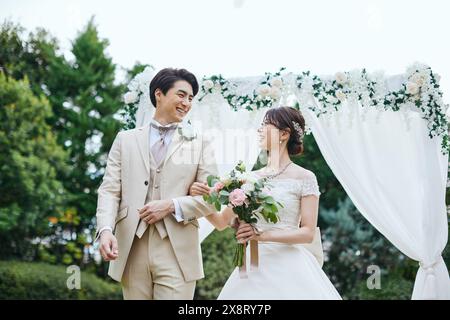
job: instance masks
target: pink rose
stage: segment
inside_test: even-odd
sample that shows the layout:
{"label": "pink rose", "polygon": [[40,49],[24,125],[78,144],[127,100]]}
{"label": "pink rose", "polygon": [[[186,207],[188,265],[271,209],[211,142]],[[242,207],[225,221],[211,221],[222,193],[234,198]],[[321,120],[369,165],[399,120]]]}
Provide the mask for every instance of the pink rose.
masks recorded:
{"label": "pink rose", "polygon": [[214,184],[213,191],[219,193],[219,191],[223,189],[224,188],[224,184],[221,182],[217,182]]}
{"label": "pink rose", "polygon": [[230,202],[235,206],[241,206],[243,205],[246,198],[245,192],[241,189],[235,189],[230,193],[229,198]]}

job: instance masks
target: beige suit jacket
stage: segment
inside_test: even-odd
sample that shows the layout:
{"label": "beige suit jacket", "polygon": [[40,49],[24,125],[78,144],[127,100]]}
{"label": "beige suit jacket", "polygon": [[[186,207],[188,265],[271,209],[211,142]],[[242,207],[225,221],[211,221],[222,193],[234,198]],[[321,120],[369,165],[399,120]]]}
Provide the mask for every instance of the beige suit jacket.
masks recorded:
{"label": "beige suit jacket", "polygon": [[[97,231],[106,226],[111,226],[118,241],[119,255],[115,261],[111,261],[108,274],[117,281],[121,281],[122,276],[139,221],[138,210],[144,206],[147,193],[150,173],[149,152],[149,125],[140,128],[119,132],[115,139],[108,156],[106,170],[99,190],[96,216],[97,220]],[[186,281],[198,280],[204,277],[197,219],[215,212],[214,207],[204,202],[201,196],[193,197],[187,196],[191,184],[196,181],[206,181],[207,175],[218,175],[217,166],[212,145],[206,137],[199,135],[193,140],[186,139],[177,128],[174,134],[161,170],[161,199],[172,199],[176,198],[181,207],[184,218],[184,222],[178,222],[171,214],[165,217],[164,222],[171,244]]]}

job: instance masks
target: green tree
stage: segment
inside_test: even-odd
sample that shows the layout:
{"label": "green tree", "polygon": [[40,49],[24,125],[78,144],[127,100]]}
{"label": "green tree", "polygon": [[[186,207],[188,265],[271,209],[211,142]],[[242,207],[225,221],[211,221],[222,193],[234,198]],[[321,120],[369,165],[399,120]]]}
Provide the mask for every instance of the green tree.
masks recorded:
{"label": "green tree", "polygon": [[[95,212],[96,200],[96,191],[103,173],[107,154],[114,138],[121,127],[121,122],[114,117],[122,106],[122,96],[125,86],[115,81],[116,66],[106,52],[109,42],[99,37],[93,17],[72,43],[73,60],[67,60],[60,51],[58,41],[43,29],[38,29],[24,38],[24,28],[9,21],[3,22],[0,34],[0,66],[6,74],[16,79],[21,79],[26,76],[30,81],[31,87],[37,95],[46,94],[54,113],[47,121],[57,133],[57,141],[69,154],[68,162],[71,170],[58,173],[60,178],[70,193],[67,204],[68,208],[75,208],[81,219],[80,229],[90,223]],[[139,63],[130,71],[130,75],[146,66]]]}
{"label": "green tree", "polygon": [[2,24],[0,28],[0,67],[6,75],[15,79],[19,80],[27,77],[29,81],[32,91],[37,95],[45,94],[48,99],[52,99],[55,95],[61,95],[61,90],[54,90],[59,87],[62,87],[61,78],[61,74],[64,74],[63,69],[67,67],[65,59],[63,55],[60,51],[57,39],[53,37],[45,30],[41,28],[37,28],[35,32],[30,32],[27,37],[23,36],[25,31],[23,27],[10,21],[6,20]]}
{"label": "green tree", "polygon": [[57,172],[67,170],[65,163],[66,154],[58,144],[50,126],[46,123],[46,119],[52,115],[52,111],[46,98],[34,96],[30,89],[28,80],[17,81],[0,72],[0,194],[0,243],[0,257],[34,257],[32,239],[48,235],[50,228],[49,218],[55,215],[60,211],[64,194],[64,187],[57,178]]}
{"label": "green tree", "polygon": [[[66,159],[68,166],[57,172],[57,177],[63,184],[66,190],[63,210],[52,218],[54,233],[51,241],[55,248],[42,248],[41,253],[46,261],[73,263],[73,260],[81,261],[82,251],[88,240],[85,233],[85,229],[93,229],[93,221],[96,205],[96,192],[102,176],[106,160],[106,155],[116,134],[121,129],[121,123],[114,116],[122,106],[121,97],[125,87],[115,80],[116,66],[106,54],[108,41],[100,38],[92,18],[87,25],[78,35],[72,44],[72,59],[66,59],[59,49],[58,41],[43,29],[38,29],[24,37],[24,29],[20,26],[7,21],[2,24],[0,32],[0,69],[15,79],[29,78],[31,88],[36,95],[45,95],[49,101],[53,112],[45,119],[56,134],[57,142],[69,155]],[[64,236],[64,232],[68,234],[77,236],[71,237]],[[139,68],[139,64],[133,70]]]}
{"label": "green tree", "polygon": [[68,62],[68,67],[60,77],[64,79],[54,88],[48,88],[52,91],[61,92],[52,98],[52,103],[55,114],[53,121],[53,127],[57,130],[59,143],[67,149],[70,155],[69,163],[72,168],[64,182],[71,195],[68,201],[68,206],[75,209],[81,219],[79,231],[87,226],[92,225],[92,219],[95,214],[97,195],[97,189],[100,184],[106,162],[106,155],[112,144],[114,138],[121,127],[121,123],[113,117],[122,106],[121,98],[124,91],[124,86],[115,83],[115,76],[116,66],[106,52],[109,42],[99,37],[98,32],[92,18],[85,28],[81,31],[73,42],[72,51],[74,59]]}

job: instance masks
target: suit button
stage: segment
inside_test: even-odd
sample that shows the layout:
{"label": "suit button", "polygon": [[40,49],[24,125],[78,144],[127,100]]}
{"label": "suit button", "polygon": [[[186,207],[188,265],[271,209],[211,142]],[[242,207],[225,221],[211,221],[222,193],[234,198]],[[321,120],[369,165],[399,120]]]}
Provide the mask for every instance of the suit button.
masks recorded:
{"label": "suit button", "polygon": [[154,188],[157,189],[160,187],[157,185],[155,185]]}
{"label": "suit button", "polygon": [[162,171],[159,169],[157,169],[156,172],[159,173]]}
{"label": "suit button", "polygon": [[146,181],[143,183],[147,186],[148,185],[148,181]]}

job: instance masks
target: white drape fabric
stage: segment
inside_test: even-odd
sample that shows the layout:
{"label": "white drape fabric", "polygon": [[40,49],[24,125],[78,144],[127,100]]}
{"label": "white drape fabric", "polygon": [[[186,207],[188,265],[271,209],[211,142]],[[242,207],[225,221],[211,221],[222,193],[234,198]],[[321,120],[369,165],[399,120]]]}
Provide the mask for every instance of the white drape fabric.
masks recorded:
{"label": "white drape fabric", "polygon": [[445,203],[448,157],[441,154],[441,140],[437,138],[431,139],[427,136],[428,131],[426,123],[417,112],[409,111],[407,124],[402,112],[384,111],[373,108],[364,110],[359,104],[346,104],[341,110],[331,115],[322,115],[318,117],[306,107],[303,111],[318,145],[327,163],[355,205],[365,218],[404,254],[420,263],[411,299],[450,299],[450,284],[449,273],[441,255],[446,245],[448,236],[447,216]]}

